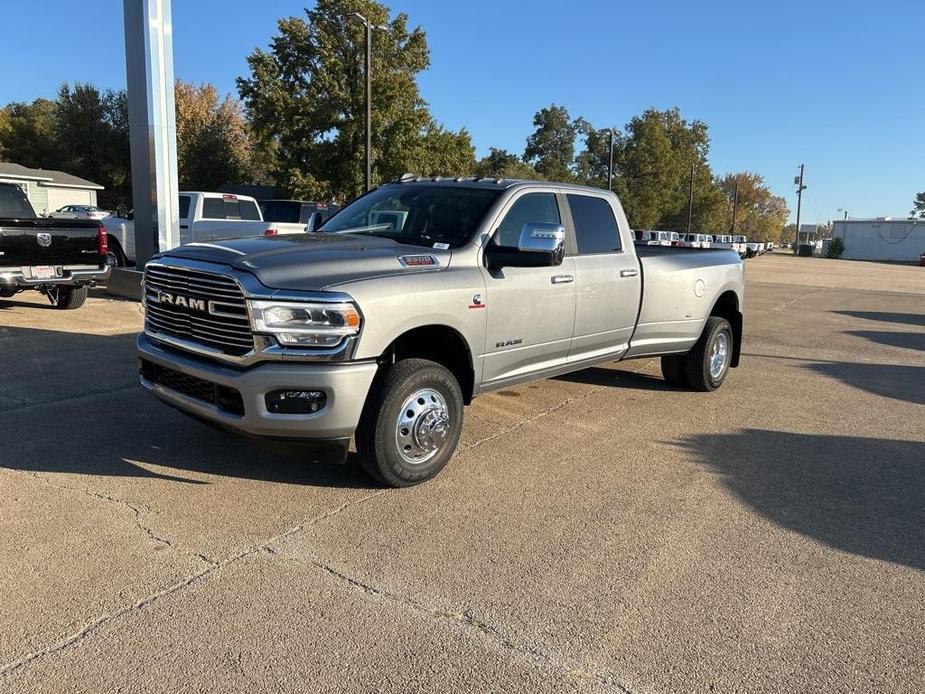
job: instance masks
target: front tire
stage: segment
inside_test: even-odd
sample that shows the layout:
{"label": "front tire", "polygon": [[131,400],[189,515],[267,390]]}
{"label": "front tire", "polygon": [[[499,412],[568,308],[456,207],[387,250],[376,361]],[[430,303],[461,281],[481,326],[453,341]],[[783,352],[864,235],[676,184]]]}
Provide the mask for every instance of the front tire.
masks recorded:
{"label": "front tire", "polygon": [[686,357],[686,368],[689,386],[696,391],[708,392],[715,390],[721,386],[730,368],[734,346],[734,337],[730,323],[726,319],[716,316],[710,316],[698,341]]}
{"label": "front tire", "polygon": [[118,242],[110,236],[108,242],[108,251],[106,257],[106,263],[111,268],[118,268],[126,266],[126,258]]}
{"label": "front tire", "polygon": [[395,487],[406,487],[421,483],[435,476],[445,467],[457,447],[463,424],[463,395],[458,381],[448,369],[432,361],[414,358],[400,361],[391,366],[370,394],[355,438],[360,463],[368,474],[387,485]]}
{"label": "front tire", "polygon": [[88,286],[58,286],[50,289],[47,294],[50,302],[54,308],[62,310],[71,310],[76,309],[82,306],[86,300],[88,295]]}

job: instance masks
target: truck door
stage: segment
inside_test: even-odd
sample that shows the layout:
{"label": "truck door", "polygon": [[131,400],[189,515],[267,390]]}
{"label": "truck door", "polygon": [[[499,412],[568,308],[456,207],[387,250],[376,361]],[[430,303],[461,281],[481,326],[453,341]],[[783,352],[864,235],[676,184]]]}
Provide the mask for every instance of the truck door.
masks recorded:
{"label": "truck door", "polygon": [[627,350],[636,323],[641,295],[640,267],[634,252],[623,248],[614,210],[607,198],[587,194],[569,193],[566,197],[575,240],[576,254],[574,258],[577,288],[575,326],[568,361],[573,362],[609,357],[618,358]]}
{"label": "truck door", "polygon": [[[486,308],[486,340],[482,379],[485,384],[565,365],[572,335],[575,309],[574,260],[567,256],[559,267],[522,267],[482,268],[486,289],[483,301]],[[562,220],[556,194],[551,192],[529,192],[512,200],[490,242],[509,247],[516,247],[523,227],[528,223],[561,224]]]}

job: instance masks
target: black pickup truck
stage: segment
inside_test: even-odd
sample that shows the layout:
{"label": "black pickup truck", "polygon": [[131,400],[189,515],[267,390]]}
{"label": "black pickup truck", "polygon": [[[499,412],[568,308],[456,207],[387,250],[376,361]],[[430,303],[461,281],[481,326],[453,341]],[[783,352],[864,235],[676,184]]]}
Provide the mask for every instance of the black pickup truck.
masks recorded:
{"label": "black pickup truck", "polygon": [[23,290],[37,290],[47,296],[54,307],[61,309],[76,309],[86,301],[88,287],[107,279],[110,271],[106,259],[108,247],[105,229],[97,221],[65,220],[38,217],[27,197],[17,185],[2,183],[0,187],[0,298],[8,298]]}

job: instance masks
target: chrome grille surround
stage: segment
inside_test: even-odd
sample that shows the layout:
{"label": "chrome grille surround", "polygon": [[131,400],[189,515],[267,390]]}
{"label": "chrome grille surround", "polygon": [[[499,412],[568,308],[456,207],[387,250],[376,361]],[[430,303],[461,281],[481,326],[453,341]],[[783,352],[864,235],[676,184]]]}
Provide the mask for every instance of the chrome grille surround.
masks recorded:
{"label": "chrome grille surround", "polygon": [[[144,331],[154,336],[166,336],[196,343],[230,356],[239,357],[254,351],[254,339],[243,290],[234,278],[180,266],[149,263],[145,269],[143,289],[146,314]],[[173,303],[165,297],[174,297]]]}
{"label": "chrome grille surround", "polygon": [[[336,362],[353,361],[360,335],[348,336],[340,346],[320,349],[282,347],[270,335],[252,334],[252,348],[245,353],[231,353],[189,337],[182,337],[159,330],[147,318],[152,302],[148,301],[147,277],[149,268],[153,268],[192,273],[232,283],[240,289],[246,307],[246,300],[253,299],[326,303],[354,303],[353,297],[344,292],[332,291],[296,291],[271,288],[261,284],[254,274],[231,267],[227,264],[166,256],[148,262],[145,268],[142,296],[146,316],[144,333],[158,344],[203,358],[220,361],[235,367],[245,368],[265,362]],[[251,325],[248,320],[248,332]]]}

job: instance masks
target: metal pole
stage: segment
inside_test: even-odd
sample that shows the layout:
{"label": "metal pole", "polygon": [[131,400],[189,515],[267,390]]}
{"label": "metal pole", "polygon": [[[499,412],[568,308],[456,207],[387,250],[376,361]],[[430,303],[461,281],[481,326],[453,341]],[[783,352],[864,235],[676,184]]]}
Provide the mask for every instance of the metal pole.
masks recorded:
{"label": "metal pole", "polygon": [[178,190],[171,6],[170,0],[123,0],[132,188],[137,269],[141,269],[153,254],[180,245],[178,210]]}
{"label": "metal pole", "polygon": [[695,165],[692,161],[691,168],[689,198],[689,203],[688,226],[687,231],[689,235],[692,231],[692,215],[694,191],[694,181]]}
{"label": "metal pole", "polygon": [[609,159],[608,180],[608,190],[612,191],[613,189],[612,183],[613,179],[614,151],[614,131],[611,127],[610,132],[610,155]]}
{"label": "metal pole", "polygon": [[371,74],[371,36],[372,28],[368,19],[365,21],[366,41],[365,75],[366,81],[366,138],[365,157],[366,161],[365,184],[367,192],[372,187],[371,178],[372,165],[371,164],[371,142],[372,138],[371,125],[371,101],[372,97]]}
{"label": "metal pole", "polygon": [[731,228],[731,232],[734,236],[736,229],[736,220],[738,200],[738,176],[736,176],[735,181],[734,193],[733,208],[732,221]]}
{"label": "metal pole", "polygon": [[804,175],[804,164],[800,164],[800,172],[798,186],[798,205],[796,219],[796,226],[795,237],[794,252],[797,253],[799,248],[800,222],[802,193],[804,187],[803,183]]}

